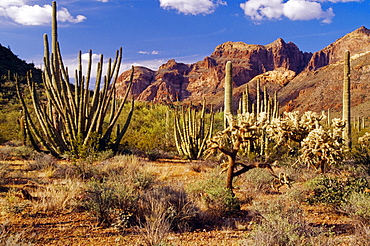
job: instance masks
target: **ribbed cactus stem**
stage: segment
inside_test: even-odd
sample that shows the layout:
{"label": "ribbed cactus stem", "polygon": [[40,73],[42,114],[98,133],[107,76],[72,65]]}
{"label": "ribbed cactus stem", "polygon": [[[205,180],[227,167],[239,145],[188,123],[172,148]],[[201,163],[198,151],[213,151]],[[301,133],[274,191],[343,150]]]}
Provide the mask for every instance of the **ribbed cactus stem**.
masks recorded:
{"label": "ribbed cactus stem", "polygon": [[261,80],[257,79],[256,84],[256,113],[258,114],[260,113],[261,105],[260,107],[261,100],[260,85],[260,81]]}
{"label": "ribbed cactus stem", "polygon": [[55,55],[57,52],[57,47],[56,45],[58,41],[58,37],[57,22],[57,6],[56,1],[53,1],[52,4],[52,23],[51,21],[52,27],[52,52],[54,55],[54,59],[56,59]]}
{"label": "ribbed cactus stem", "polygon": [[264,90],[263,91],[264,95],[263,104],[263,110],[261,111],[266,112],[267,112],[268,97],[267,92],[266,86],[264,86]]}
{"label": "ribbed cactus stem", "polygon": [[209,124],[206,124],[206,115],[205,111],[206,107],[206,102],[204,99],[202,109],[200,113],[196,112],[190,105],[186,111],[183,106],[180,112],[175,112],[174,116],[174,135],[176,147],[180,155],[189,159],[198,159],[202,156],[204,151],[206,148],[206,142],[212,134],[213,128],[213,113],[211,107],[211,112],[209,115]]}
{"label": "ribbed cactus stem", "polygon": [[351,148],[352,143],[351,142],[351,113],[350,106],[351,108],[350,101],[350,52],[346,50],[344,57],[344,67],[343,88],[343,116],[342,114],[343,119],[346,123],[346,127],[343,134],[343,138],[345,139],[347,148]]}
{"label": "ribbed cactus stem", "polygon": [[246,89],[244,94],[243,95],[243,113],[248,113],[249,111],[249,86],[250,85],[246,84]]}
{"label": "ribbed cactus stem", "polygon": [[365,118],[366,117],[362,116],[362,129],[366,128],[365,127]]}
{"label": "ribbed cactus stem", "polygon": [[225,83],[224,87],[225,87],[224,106],[224,126],[225,128],[228,126],[227,117],[228,114],[232,114],[233,111],[232,106],[233,85],[231,84],[233,83],[232,76],[232,63],[231,61],[227,61],[225,69]]}

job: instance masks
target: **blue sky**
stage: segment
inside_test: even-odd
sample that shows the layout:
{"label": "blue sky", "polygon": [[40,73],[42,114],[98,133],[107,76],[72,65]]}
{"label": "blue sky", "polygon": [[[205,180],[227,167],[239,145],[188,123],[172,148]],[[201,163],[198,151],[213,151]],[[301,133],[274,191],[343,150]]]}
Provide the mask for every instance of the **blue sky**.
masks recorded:
{"label": "blue sky", "polygon": [[[211,54],[216,46],[227,41],[242,41],[249,44],[268,44],[281,37],[287,42],[292,41],[303,51],[313,52],[318,51],[344,35],[362,26],[370,28],[370,1],[357,0],[213,0],[58,0],[59,36],[62,52],[65,62],[71,69],[75,69],[77,52],[81,50],[84,54],[91,48],[94,54],[104,54],[105,58],[114,57],[116,49],[123,46],[124,52],[122,71],[133,65],[141,65],[155,69],[171,58],[179,62],[191,63],[198,61]],[[50,32],[51,0],[0,0],[0,43],[9,48],[20,58],[38,66],[42,63],[43,47],[42,35]]]}

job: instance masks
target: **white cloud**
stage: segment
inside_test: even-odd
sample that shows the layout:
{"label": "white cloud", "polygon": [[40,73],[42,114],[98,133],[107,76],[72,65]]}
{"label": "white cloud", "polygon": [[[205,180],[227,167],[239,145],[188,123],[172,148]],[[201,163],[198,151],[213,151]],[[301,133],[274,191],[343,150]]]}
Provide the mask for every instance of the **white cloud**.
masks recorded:
{"label": "white cloud", "polygon": [[97,1],[105,3],[109,1],[110,0],[97,0]]}
{"label": "white cloud", "polygon": [[303,0],[290,0],[284,4],[284,15],[288,18],[292,20],[305,20],[318,19],[322,19],[324,23],[330,23],[332,19],[334,16],[333,9],[331,8],[327,9],[329,10],[323,11],[323,10],[320,3]]}
{"label": "white cloud", "polygon": [[160,2],[160,7],[164,8],[165,9],[174,9],[181,13],[188,15],[209,14],[213,13],[218,6],[221,5],[226,5],[226,2],[221,0],[159,0]]}
{"label": "white cloud", "polygon": [[[85,53],[81,54],[81,60],[87,62],[89,61],[89,53]],[[98,62],[100,59],[100,55],[96,54],[92,54],[92,61],[94,62]]]}
{"label": "white cloud", "polygon": [[[0,16],[11,19],[13,21],[19,24],[26,25],[48,25],[51,21],[51,15],[52,9],[51,5],[42,5],[44,6],[36,5],[27,5],[25,0],[1,0],[0,7]],[[76,17],[73,17],[66,8],[60,8],[57,13],[59,21],[64,22],[77,23],[81,22],[87,18],[81,15],[77,15]]]}
{"label": "white cloud", "polygon": [[322,7],[322,3],[327,2],[335,3],[356,2],[360,2],[363,0],[286,0],[250,0],[240,4],[240,6],[243,10],[246,16],[249,16],[253,21],[259,22],[266,19],[271,20],[278,20],[284,17],[294,21],[297,20],[308,20],[317,19],[324,23],[331,23],[334,16],[335,16],[332,6],[324,11]]}
{"label": "white cloud", "polygon": [[0,5],[0,9],[1,7],[16,6],[20,6],[25,4],[24,0],[1,0]]}
{"label": "white cloud", "polygon": [[360,2],[364,0],[316,0],[316,2],[327,2],[338,3],[343,2],[341,3],[352,2]]}
{"label": "white cloud", "polygon": [[147,54],[156,55],[160,54],[160,51],[158,51],[154,50],[150,52],[146,51],[140,51],[137,53],[142,54]]}
{"label": "white cloud", "polygon": [[259,21],[263,20],[264,18],[271,19],[280,19],[280,18],[283,14],[283,7],[282,0],[250,0],[240,4],[240,6],[244,11],[245,15],[249,16],[250,17],[254,20]]}

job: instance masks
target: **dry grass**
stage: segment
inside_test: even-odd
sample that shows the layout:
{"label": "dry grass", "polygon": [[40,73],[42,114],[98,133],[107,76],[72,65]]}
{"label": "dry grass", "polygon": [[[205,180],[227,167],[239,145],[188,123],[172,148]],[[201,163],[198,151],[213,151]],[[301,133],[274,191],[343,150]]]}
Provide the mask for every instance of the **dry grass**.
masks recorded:
{"label": "dry grass", "polygon": [[[122,245],[281,245],[339,245],[338,239],[351,245],[369,240],[369,224],[355,222],[360,220],[353,211],[360,211],[355,202],[345,211],[348,215],[336,211],[307,206],[304,197],[310,192],[300,183],[307,178],[299,179],[295,177],[309,177],[308,171],[284,167],[279,170],[287,173],[296,179],[292,188],[282,187],[279,192],[273,190],[271,186],[272,175],[264,170],[252,170],[239,177],[235,183],[236,202],[240,203],[241,211],[230,209],[236,203],[222,191],[225,173],[206,162],[171,161],[167,160],[151,162],[132,156],[117,156],[107,160],[93,163],[59,162],[45,155],[37,160],[29,160],[23,163],[3,162],[2,189],[0,193],[1,219],[8,222],[5,227],[10,229],[1,233],[1,240],[23,243],[32,242],[45,245],[94,245],[98,244],[113,245],[118,242]],[[88,207],[92,192],[88,185],[95,182],[96,194],[105,190],[112,191],[105,201],[95,198],[94,204],[104,203],[107,209],[105,213],[108,223],[103,227],[99,227],[98,213]],[[20,189],[26,189],[34,199],[28,200],[21,196]],[[34,236],[31,231],[39,233],[44,236]],[[91,235],[87,243],[85,235]],[[74,242],[68,240],[73,236]],[[361,214],[369,215],[366,211]],[[78,169],[77,165],[84,166]]]}

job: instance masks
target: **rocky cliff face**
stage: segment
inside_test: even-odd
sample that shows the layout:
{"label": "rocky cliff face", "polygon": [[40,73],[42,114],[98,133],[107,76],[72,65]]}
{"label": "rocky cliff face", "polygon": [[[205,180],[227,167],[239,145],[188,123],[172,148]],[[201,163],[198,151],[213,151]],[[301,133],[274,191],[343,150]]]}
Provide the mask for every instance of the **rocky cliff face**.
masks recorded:
{"label": "rocky cliff face", "polygon": [[347,50],[354,54],[358,54],[363,53],[369,50],[370,38],[370,30],[364,27],[360,27],[360,28],[352,32],[337,40],[333,43],[326,47],[320,51],[314,53],[306,68],[307,71],[316,70],[324,66],[335,63],[342,60],[344,52]]}
{"label": "rocky cliff face", "polygon": [[[345,49],[351,52],[352,69],[354,84],[358,90],[354,95],[353,100],[359,105],[365,101],[370,82],[369,77],[370,70],[368,62],[370,58],[370,30],[362,27],[339,39],[322,50],[313,54],[303,52],[293,43],[278,39],[269,45],[252,45],[241,42],[227,42],[217,46],[212,54],[201,61],[188,65],[171,60],[164,64],[156,71],[141,67],[135,67],[134,81],[132,94],[138,101],[199,101],[204,97],[208,98],[210,102],[221,105],[223,98],[224,67],[227,61],[232,61],[233,65],[234,96],[236,102],[244,88],[247,83],[252,94],[255,89],[255,80],[259,79],[262,85],[267,87],[269,92],[278,91],[281,104],[289,104],[290,109],[309,110],[319,111],[330,107],[339,109],[341,104],[342,68],[341,63]],[[125,89],[131,71],[126,71],[119,78],[117,86],[122,93]]]}
{"label": "rocky cliff face", "polygon": [[[228,60],[233,62],[234,86],[238,87],[246,83],[256,76],[260,74],[280,68],[298,73],[304,69],[312,54],[300,51],[296,45],[292,43],[285,43],[283,39],[279,39],[274,42],[265,46],[261,45],[249,45],[242,42],[227,42],[216,47],[213,53],[202,61],[188,65],[171,60],[159,67],[158,71],[154,71],[140,67],[135,69],[134,82],[132,94],[138,101],[195,100],[200,100],[203,95],[215,94],[223,89],[224,69],[225,64]],[[117,85],[120,92],[124,92],[129,78],[130,71],[125,71],[119,78]]]}

